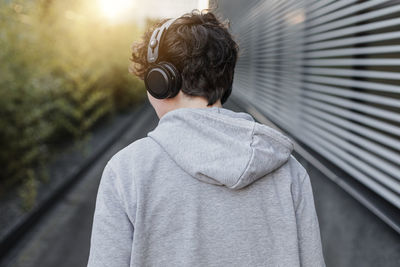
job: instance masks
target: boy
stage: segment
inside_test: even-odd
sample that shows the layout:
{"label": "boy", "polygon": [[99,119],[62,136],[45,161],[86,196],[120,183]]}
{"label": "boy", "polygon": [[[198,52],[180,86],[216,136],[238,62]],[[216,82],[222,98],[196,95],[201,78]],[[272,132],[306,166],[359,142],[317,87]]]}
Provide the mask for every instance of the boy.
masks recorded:
{"label": "boy", "polygon": [[104,169],[98,193],[94,218],[88,267],[163,266],[325,266],[321,246],[319,227],[309,177],[306,171],[291,154],[293,145],[290,139],[274,129],[258,123],[247,113],[232,111],[221,106],[230,95],[238,49],[227,29],[211,12],[204,14],[193,12],[177,19],[165,21],[145,34],[143,42],[133,46],[132,60],[134,64],[131,71],[145,80],[148,97],[160,120],[156,128],[145,137],[134,142],[113,156]]}

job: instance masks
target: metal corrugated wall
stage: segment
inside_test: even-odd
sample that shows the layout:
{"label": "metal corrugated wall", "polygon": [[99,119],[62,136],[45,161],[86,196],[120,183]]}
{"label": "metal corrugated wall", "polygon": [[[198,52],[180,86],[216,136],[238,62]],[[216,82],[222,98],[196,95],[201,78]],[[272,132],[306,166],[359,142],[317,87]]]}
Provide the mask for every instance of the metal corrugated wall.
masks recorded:
{"label": "metal corrugated wall", "polygon": [[351,0],[334,1],[330,0],[270,0],[266,1],[219,1],[219,9],[225,8],[225,14],[231,21],[232,32],[237,36],[241,51],[235,74],[233,94],[250,103],[276,124],[383,198],[394,207],[400,208],[400,1],[378,0],[361,1]]}

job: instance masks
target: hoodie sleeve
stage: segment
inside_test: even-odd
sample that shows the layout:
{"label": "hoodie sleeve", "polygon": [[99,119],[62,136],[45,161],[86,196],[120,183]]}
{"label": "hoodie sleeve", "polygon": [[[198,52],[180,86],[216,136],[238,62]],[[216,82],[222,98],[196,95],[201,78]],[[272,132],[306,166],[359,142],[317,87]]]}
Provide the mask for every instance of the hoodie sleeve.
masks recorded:
{"label": "hoodie sleeve", "polygon": [[88,267],[126,267],[130,266],[130,260],[134,228],[125,210],[121,196],[122,194],[121,188],[117,178],[111,167],[109,162],[103,171],[100,183],[98,190],[93,221],[90,245],[90,250],[88,262]]}
{"label": "hoodie sleeve", "polygon": [[304,177],[300,186],[296,210],[296,215],[298,234],[299,253],[301,266],[314,267],[320,267],[325,265],[322,249],[320,234],[319,224],[316,212],[315,207],[311,183],[308,173],[306,171]]}

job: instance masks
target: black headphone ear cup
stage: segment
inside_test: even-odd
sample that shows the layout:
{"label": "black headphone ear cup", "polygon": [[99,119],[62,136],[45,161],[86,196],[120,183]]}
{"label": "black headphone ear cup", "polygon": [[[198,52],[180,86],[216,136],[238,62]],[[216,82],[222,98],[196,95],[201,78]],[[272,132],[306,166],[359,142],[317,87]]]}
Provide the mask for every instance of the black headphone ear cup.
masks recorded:
{"label": "black headphone ear cup", "polygon": [[163,67],[167,70],[168,70],[170,78],[170,93],[169,97],[171,97],[171,98],[177,95],[179,92],[181,88],[182,84],[182,80],[181,75],[177,68],[172,64],[168,62],[160,62],[159,65]]}
{"label": "black headphone ear cup", "polygon": [[147,70],[144,80],[145,86],[148,92],[154,97],[158,99],[162,99],[167,98],[170,94],[171,80],[169,72],[166,68],[161,65],[155,64]]}

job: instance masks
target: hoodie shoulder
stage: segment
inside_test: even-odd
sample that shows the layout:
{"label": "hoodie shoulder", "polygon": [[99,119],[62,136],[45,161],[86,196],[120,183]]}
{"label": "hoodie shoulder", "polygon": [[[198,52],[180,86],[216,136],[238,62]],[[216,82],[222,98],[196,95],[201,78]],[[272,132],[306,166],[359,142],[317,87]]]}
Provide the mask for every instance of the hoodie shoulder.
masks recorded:
{"label": "hoodie shoulder", "polygon": [[152,152],[158,151],[159,147],[148,137],[144,137],[139,139],[138,139],[120,150],[112,156],[109,162],[114,166],[116,170],[123,168],[132,168],[133,165],[140,166],[141,161],[146,161],[146,157],[153,154]]}
{"label": "hoodie shoulder", "polygon": [[304,180],[306,175],[308,175],[307,171],[303,165],[295,158],[293,154],[291,154],[287,162],[287,166],[289,167],[292,180],[293,183],[301,185]]}
{"label": "hoodie shoulder", "polygon": [[301,192],[301,188],[303,183],[305,179],[309,179],[309,176],[306,169],[304,167],[293,155],[290,155],[287,165],[290,170],[291,182],[291,191],[292,197],[294,201],[294,206],[296,206],[299,201]]}

